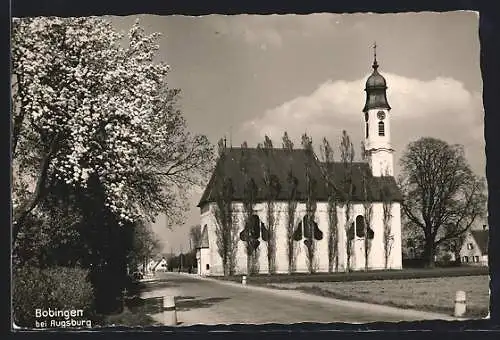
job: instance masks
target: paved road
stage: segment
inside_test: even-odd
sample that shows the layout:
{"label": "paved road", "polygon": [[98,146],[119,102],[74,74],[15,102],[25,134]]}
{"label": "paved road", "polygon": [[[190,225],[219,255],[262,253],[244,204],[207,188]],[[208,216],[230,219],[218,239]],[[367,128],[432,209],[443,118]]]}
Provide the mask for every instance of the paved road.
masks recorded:
{"label": "paved road", "polygon": [[[441,318],[440,315],[353,302],[349,302],[305,294],[295,291],[283,291],[265,288],[246,286],[242,286],[236,283],[230,283],[222,282],[211,279],[201,279],[193,275],[172,273],[161,274],[161,282],[150,283],[147,290],[143,292],[141,297],[146,298],[165,296],[175,296],[177,311],[177,318],[181,326],[200,324],[254,324],[277,323],[284,324],[306,322],[328,323],[335,322],[363,323],[381,321],[410,321]],[[151,316],[161,322],[161,313]]]}

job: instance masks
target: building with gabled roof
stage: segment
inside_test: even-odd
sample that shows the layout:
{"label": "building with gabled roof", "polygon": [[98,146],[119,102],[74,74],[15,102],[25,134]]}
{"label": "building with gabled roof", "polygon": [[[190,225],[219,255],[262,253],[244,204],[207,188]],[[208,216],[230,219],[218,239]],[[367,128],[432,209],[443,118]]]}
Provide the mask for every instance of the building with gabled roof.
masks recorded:
{"label": "building with gabled roof", "polygon": [[[267,253],[267,246],[273,236],[276,242],[274,261],[276,273],[317,271],[324,272],[332,270],[332,262],[338,262],[338,270],[364,270],[368,259],[368,269],[402,269],[401,232],[401,207],[402,195],[393,176],[393,150],[390,140],[390,107],[387,101],[385,79],[378,71],[379,66],[375,54],[372,73],[366,83],[366,101],[360,117],[364,131],[364,142],[367,158],[366,162],[355,162],[347,166],[341,162],[323,163],[313,154],[304,149],[289,150],[274,148],[225,148],[217,162],[213,173],[198,204],[201,212],[201,224],[204,236],[199,248],[199,261],[205,261],[202,252],[207,256],[205,266],[199,266],[199,273],[205,275],[224,275],[222,258],[218,248],[221,243],[217,214],[224,196],[230,195],[234,226],[235,250],[232,258],[234,274],[247,274],[254,270],[264,274],[270,271]],[[267,225],[267,186],[263,184],[266,177],[273,184],[274,192],[272,199],[275,211],[277,223],[274,236]],[[332,189],[338,202],[350,197],[351,209],[346,215],[345,205],[338,203],[336,207],[337,217],[336,231],[330,235],[329,220],[331,215],[328,207]],[[293,225],[293,240],[287,236],[287,219],[288,201],[292,194],[297,203]],[[251,219],[243,214],[243,203],[248,195],[250,182],[254,204]],[[306,207],[311,186],[307,183],[314,183],[314,197],[316,208],[313,220],[309,216]],[[254,251],[254,263],[250,269],[246,250],[250,245]],[[331,257],[332,238],[337,246],[338,254],[336,260]],[[368,206],[373,210],[369,226],[365,218],[365,210]],[[388,222],[384,224],[384,205],[391,216]],[[314,256],[306,256],[309,250],[314,248]],[[370,245],[366,259],[365,244]],[[289,267],[291,255],[293,259],[294,267]],[[347,195],[348,188],[352,188],[351,195]],[[291,240],[293,252],[288,248]],[[327,178],[326,172],[334,175]],[[345,179],[350,178],[350,185]]]}
{"label": "building with gabled roof", "polygon": [[462,264],[484,266],[488,266],[488,253],[489,231],[485,225],[482,230],[472,230],[468,231],[465,238],[460,251],[460,259]]}

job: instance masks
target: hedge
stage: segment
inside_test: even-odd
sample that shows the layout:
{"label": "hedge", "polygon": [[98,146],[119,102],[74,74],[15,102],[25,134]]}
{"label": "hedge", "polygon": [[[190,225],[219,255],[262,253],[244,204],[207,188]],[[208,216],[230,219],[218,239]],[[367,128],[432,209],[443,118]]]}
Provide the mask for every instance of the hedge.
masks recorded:
{"label": "hedge", "polygon": [[56,267],[45,269],[41,269],[31,266],[22,266],[13,270],[12,292],[13,316],[15,324],[22,327],[35,327],[35,309],[48,310],[83,310],[83,319],[91,319],[92,315],[93,291],[92,286],[88,278],[88,271],[80,268]]}

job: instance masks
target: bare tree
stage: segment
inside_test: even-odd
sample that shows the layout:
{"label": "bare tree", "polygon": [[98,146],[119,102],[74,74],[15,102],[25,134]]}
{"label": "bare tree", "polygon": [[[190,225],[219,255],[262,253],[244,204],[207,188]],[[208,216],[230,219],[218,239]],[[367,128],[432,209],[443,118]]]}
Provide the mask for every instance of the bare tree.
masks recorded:
{"label": "bare tree", "polygon": [[384,259],[385,269],[387,269],[389,264],[389,259],[392,249],[394,240],[394,236],[392,233],[392,197],[389,189],[387,185],[388,170],[384,170],[382,178],[380,192],[380,196],[382,200],[383,214],[383,237],[384,255]]}
{"label": "bare tree", "polygon": [[350,233],[351,225],[354,225],[351,213],[353,195],[354,191],[353,176],[353,166],[352,164],[355,156],[354,147],[349,136],[345,130],[342,133],[340,147],[341,161],[344,168],[343,180],[344,194],[343,204],[345,209],[345,223],[344,227],[346,235],[346,256],[347,254],[346,268],[347,272],[351,270],[351,265],[352,249],[354,237],[354,232],[351,239]]}
{"label": "bare tree", "polygon": [[315,179],[312,175],[312,165],[315,160],[311,137],[304,133],[301,142],[306,153],[305,170],[305,177],[307,194],[306,201],[306,218],[303,225],[305,238],[304,243],[306,245],[308,270],[311,274],[316,270],[315,258],[316,246],[314,234],[316,230],[315,215],[317,207],[317,187],[316,189],[317,184]]}
{"label": "bare tree", "polygon": [[266,214],[266,221],[268,233],[267,250],[268,270],[269,274],[274,274],[276,271],[276,227],[279,222],[279,211],[276,211],[276,201],[281,190],[281,185],[279,180],[276,175],[272,173],[271,166],[271,161],[273,150],[273,145],[271,140],[266,134],[264,142],[258,146],[259,150],[264,153],[263,172],[264,176],[263,176],[265,196]]}
{"label": "bare tree", "polygon": [[323,160],[321,168],[324,179],[325,177],[328,195],[328,205],[327,209],[328,217],[328,256],[329,262],[328,271],[330,272],[334,271],[337,272],[339,263],[338,254],[338,227],[337,204],[338,199],[337,188],[335,182],[335,180],[333,150],[329,142],[326,138],[323,138],[323,142],[320,149]]}
{"label": "bare tree", "polygon": [[409,144],[401,159],[402,171],[399,183],[404,197],[402,205],[403,211],[409,219],[411,227],[421,229],[425,238],[424,257],[430,267],[434,266],[434,257],[437,247],[448,240],[455,238],[467,232],[475,221],[485,215],[486,199],[484,179],[476,176],[465,159],[463,145],[451,145],[435,138],[425,137]]}
{"label": "bare tree", "polygon": [[235,259],[237,243],[234,242],[236,231],[234,226],[235,222],[233,216],[233,203],[234,189],[232,181],[227,175],[225,171],[226,149],[225,144],[221,139],[219,142],[219,161],[216,167],[216,177],[219,182],[216,188],[218,192],[216,196],[214,213],[216,222],[216,241],[218,253],[222,260],[223,266],[224,276],[232,275],[235,267]]}
{"label": "bare tree", "polygon": [[258,266],[259,248],[260,243],[259,239],[261,231],[260,221],[255,214],[255,207],[258,189],[254,179],[250,177],[249,171],[248,152],[248,147],[245,141],[241,146],[240,169],[244,175],[244,180],[243,211],[244,230],[241,232],[240,237],[246,244],[247,265],[247,274],[251,275],[259,272]]}
{"label": "bare tree", "polygon": [[[294,244],[294,233],[296,216],[298,188],[298,179],[294,175],[292,166],[293,162],[290,162],[290,168],[288,169],[287,180],[287,210],[286,214],[287,222],[287,248],[288,268],[288,272],[291,273],[295,271],[295,258],[296,254]],[[287,132],[285,132],[282,139],[283,143],[282,146],[285,151],[288,152],[290,158],[292,157],[293,147],[293,142],[289,138]]]}
{"label": "bare tree", "polygon": [[[364,213],[363,215],[364,219],[364,228],[363,232],[364,236],[364,249],[365,267],[365,271],[369,271],[369,257],[371,249],[372,243],[372,228],[373,206],[370,188],[370,175],[363,169],[359,169],[361,174],[362,190],[363,203]],[[361,142],[361,156],[363,161],[366,161],[367,157],[365,146],[363,142]]]}

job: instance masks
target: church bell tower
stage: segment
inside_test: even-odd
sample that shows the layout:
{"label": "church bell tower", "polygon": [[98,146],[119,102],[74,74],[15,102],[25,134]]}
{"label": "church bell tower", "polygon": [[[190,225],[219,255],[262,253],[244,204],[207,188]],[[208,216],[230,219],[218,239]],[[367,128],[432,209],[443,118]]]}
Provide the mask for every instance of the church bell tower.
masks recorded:
{"label": "church bell tower", "polygon": [[393,151],[390,141],[390,112],[391,108],[388,103],[386,93],[387,88],[385,79],[378,71],[378,65],[376,53],[376,44],[374,44],[374,61],[372,66],[373,70],[372,74],[367,79],[365,88],[366,96],[366,101],[363,110],[365,122],[365,146],[366,154],[373,176],[379,177],[385,175],[390,176],[394,176]]}

